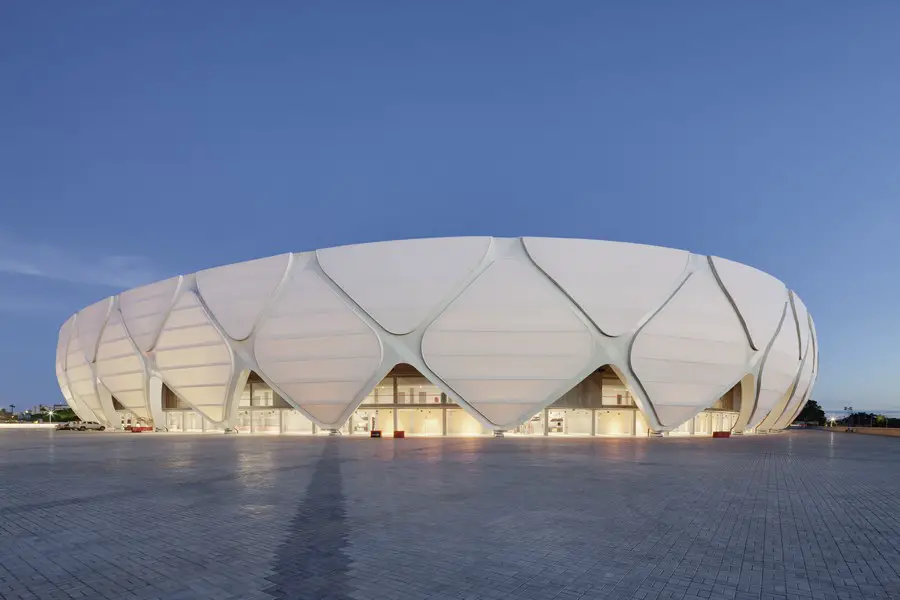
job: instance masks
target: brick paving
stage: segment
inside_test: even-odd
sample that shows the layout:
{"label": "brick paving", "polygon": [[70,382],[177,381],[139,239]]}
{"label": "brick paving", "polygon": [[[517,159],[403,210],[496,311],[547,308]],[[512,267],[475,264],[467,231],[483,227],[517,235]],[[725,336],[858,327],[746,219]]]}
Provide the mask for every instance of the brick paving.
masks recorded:
{"label": "brick paving", "polygon": [[28,431],[0,431],[0,599],[220,600],[321,599],[446,600],[475,599],[633,599],[840,600],[900,597],[900,439],[809,431],[733,439],[370,439]]}

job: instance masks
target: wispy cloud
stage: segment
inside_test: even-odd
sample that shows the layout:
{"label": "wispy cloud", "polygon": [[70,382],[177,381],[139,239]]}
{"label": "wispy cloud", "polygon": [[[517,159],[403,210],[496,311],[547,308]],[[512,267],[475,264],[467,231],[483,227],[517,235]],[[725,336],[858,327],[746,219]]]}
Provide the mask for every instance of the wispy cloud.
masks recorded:
{"label": "wispy cloud", "polygon": [[92,256],[79,253],[60,245],[25,240],[0,230],[0,273],[7,273],[75,283],[116,288],[128,288],[147,283],[159,278],[155,269],[149,260],[140,256],[118,255]]}
{"label": "wispy cloud", "polygon": [[44,297],[34,296],[10,297],[4,296],[0,298],[0,314],[5,314],[23,317],[42,317],[46,315],[61,313],[72,308],[64,302],[54,299],[49,299]]}

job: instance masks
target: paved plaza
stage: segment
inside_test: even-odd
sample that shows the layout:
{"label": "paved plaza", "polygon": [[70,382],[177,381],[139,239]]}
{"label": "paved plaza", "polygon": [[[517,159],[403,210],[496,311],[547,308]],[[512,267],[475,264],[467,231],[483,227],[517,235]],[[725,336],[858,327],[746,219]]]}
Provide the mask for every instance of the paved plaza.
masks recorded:
{"label": "paved plaza", "polygon": [[811,431],[731,439],[371,439],[28,431],[1,430],[0,435],[0,599],[108,598],[117,600],[424,599],[760,599],[767,600],[900,598],[900,439]]}

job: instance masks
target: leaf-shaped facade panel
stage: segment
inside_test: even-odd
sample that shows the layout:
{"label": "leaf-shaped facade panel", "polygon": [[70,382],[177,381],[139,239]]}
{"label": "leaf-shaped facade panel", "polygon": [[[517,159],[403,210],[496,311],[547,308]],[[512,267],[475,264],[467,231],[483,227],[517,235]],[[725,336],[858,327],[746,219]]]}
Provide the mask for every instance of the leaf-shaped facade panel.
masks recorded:
{"label": "leaf-shaped facade panel", "polygon": [[810,315],[809,321],[810,331],[810,341],[813,346],[814,356],[815,360],[814,367],[814,373],[818,375],[819,357],[819,349],[814,321]]}
{"label": "leaf-shaped facade panel", "polygon": [[75,318],[73,314],[63,325],[60,330],[58,338],[58,343],[56,353],[56,365],[57,375],[61,375],[64,371],[69,342],[73,331]]}
{"label": "leaf-shaped facade panel", "polygon": [[119,296],[119,306],[125,324],[135,344],[141,351],[146,352],[152,349],[158,337],[160,330],[182,281],[183,277],[179,276],[123,292]]}
{"label": "leaf-shaped facade panel", "polygon": [[758,350],[764,350],[772,339],[778,327],[787,297],[787,290],[782,282],[768,274],[746,265],[718,257],[711,257],[717,275],[730,296],[746,325],[754,346]]}
{"label": "leaf-shaped facade panel", "polygon": [[71,316],[60,329],[56,353],[55,370],[59,387],[62,394],[67,404],[82,421],[92,421],[96,420],[92,412],[88,411],[85,406],[76,400],[71,393],[65,369],[69,344],[71,338],[74,330],[74,325],[75,317]]}
{"label": "leaf-shaped facade panel", "polygon": [[[790,425],[792,416],[796,412],[806,396],[812,380],[814,364],[815,363],[811,347],[805,359],[802,363],[799,376],[790,398],[786,404],[779,411],[777,406],[764,421],[760,425],[760,429],[782,429]],[[773,421],[773,417],[777,411],[778,417]]]}
{"label": "leaf-shaped facade panel", "polygon": [[491,244],[491,237],[460,237],[424,239],[373,243],[330,248],[317,251],[318,260],[325,273],[377,322],[389,332],[402,335],[415,330],[446,298],[455,289],[479,267]]}
{"label": "leaf-shaped facade panel", "polygon": [[663,426],[672,429],[710,406],[748,372],[752,352],[741,324],[730,303],[719,287],[712,273],[702,270],[691,275],[670,301],[638,331],[631,347],[630,358],[632,369],[645,391]]}
{"label": "leaf-shaped facade panel", "polygon": [[95,371],[98,378],[123,407],[140,417],[150,417],[147,395],[147,375],[143,360],[130,338],[125,328],[119,311],[114,306],[101,336],[95,363]]}
{"label": "leaf-shaped facade panel", "polygon": [[88,363],[82,350],[79,336],[75,335],[70,338],[66,360],[66,375],[69,385],[69,392],[92,413],[93,419],[109,427],[110,423],[104,413],[97,387],[92,365]]}
{"label": "leaf-shaped facade panel", "polygon": [[199,292],[214,318],[230,337],[237,340],[245,339],[250,336],[254,325],[283,278],[291,259],[290,253],[277,256],[233,264],[198,272],[195,276]]}
{"label": "leaf-shaped facade panel", "polygon": [[784,427],[786,427],[794,421],[810,399],[818,374],[819,353],[815,327],[813,319],[809,316],[810,338],[810,347],[809,352],[812,352],[812,371],[808,385],[801,401],[791,416],[785,415]]}
{"label": "leaf-shaped facade panel", "polygon": [[798,356],[802,357],[806,355],[810,341],[809,315],[806,306],[800,298],[795,292],[791,292],[796,319],[796,324],[799,334],[799,352]]}
{"label": "leaf-shaped facade panel", "polygon": [[601,331],[610,336],[618,336],[636,328],[643,319],[661,306],[684,277],[690,256],[686,251],[637,244],[591,240],[544,238],[522,238],[528,253],[537,265],[545,272],[574,300]]}
{"label": "leaf-shaped facade panel", "polygon": [[382,360],[382,345],[377,335],[329,286],[317,273],[295,267],[289,275],[276,299],[260,324],[254,340],[254,352],[261,372],[293,402],[326,427],[339,427],[345,417],[369,391],[369,382],[376,374]]}
{"label": "leaf-shaped facade panel", "polygon": [[580,381],[592,358],[592,339],[590,331],[569,301],[550,281],[529,264],[516,259],[503,259],[489,266],[426,330],[422,343],[422,355],[428,366],[469,404],[499,428],[513,427],[556,399]]}
{"label": "leaf-shaped facade panel", "polygon": [[784,397],[788,393],[797,375],[800,365],[800,361],[797,356],[798,341],[796,329],[791,310],[788,306],[781,326],[765,357],[760,376],[759,389],[757,395],[756,408],[746,428],[751,429],[756,428]]}
{"label": "leaf-shaped facade panel", "polygon": [[166,319],[154,350],[157,369],[165,382],[172,390],[193,408],[214,422],[222,422],[225,418],[229,400],[229,384],[234,374],[233,355],[226,341],[213,324],[194,292],[185,292],[181,296]]}
{"label": "leaf-shaped facade panel", "polygon": [[94,361],[100,336],[110,311],[113,299],[107,298],[82,309],[77,315],[75,327],[82,351],[89,363]]}

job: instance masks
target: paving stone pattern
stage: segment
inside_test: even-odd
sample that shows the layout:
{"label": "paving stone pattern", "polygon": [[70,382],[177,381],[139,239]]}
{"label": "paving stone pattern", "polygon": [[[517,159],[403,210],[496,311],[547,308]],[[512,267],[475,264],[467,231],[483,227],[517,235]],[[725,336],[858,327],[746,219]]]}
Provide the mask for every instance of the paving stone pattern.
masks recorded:
{"label": "paving stone pattern", "polygon": [[313,599],[453,600],[472,599],[627,599],[844,600],[900,597],[900,439],[812,431],[720,440],[683,438],[661,439],[371,439],[28,431],[1,430],[0,435],[0,599],[230,600]]}

